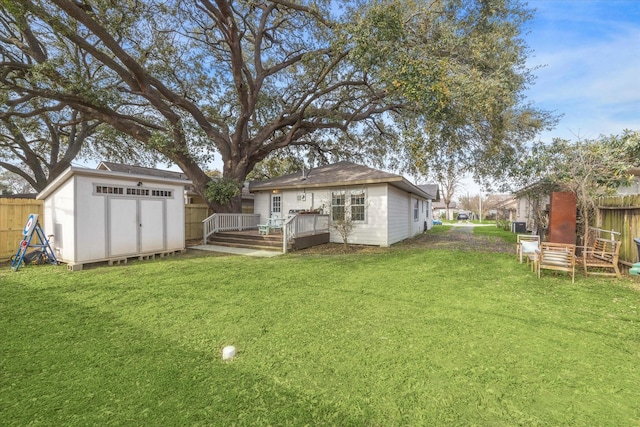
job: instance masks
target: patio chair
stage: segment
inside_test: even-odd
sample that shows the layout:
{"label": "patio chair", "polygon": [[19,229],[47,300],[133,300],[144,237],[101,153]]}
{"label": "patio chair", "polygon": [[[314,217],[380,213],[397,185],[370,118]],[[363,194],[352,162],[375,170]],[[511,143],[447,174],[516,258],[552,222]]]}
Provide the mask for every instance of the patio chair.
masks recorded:
{"label": "patio chair", "polygon": [[537,262],[537,274],[539,279],[541,276],[541,270],[545,269],[557,271],[564,271],[570,273],[572,279],[572,283],[575,283],[575,266],[576,262],[575,255],[575,244],[569,244],[559,243],[541,242]]}
{"label": "patio chair", "polygon": [[258,224],[258,233],[264,235],[268,235],[272,229],[277,230],[282,230],[284,221],[282,218],[276,218],[272,217],[268,219],[267,224]]}
{"label": "patio chair", "polygon": [[540,236],[536,235],[517,235],[517,253],[520,263],[524,262],[523,261],[523,257],[527,258],[527,262],[532,259],[527,256],[531,255],[536,256],[540,243]]}

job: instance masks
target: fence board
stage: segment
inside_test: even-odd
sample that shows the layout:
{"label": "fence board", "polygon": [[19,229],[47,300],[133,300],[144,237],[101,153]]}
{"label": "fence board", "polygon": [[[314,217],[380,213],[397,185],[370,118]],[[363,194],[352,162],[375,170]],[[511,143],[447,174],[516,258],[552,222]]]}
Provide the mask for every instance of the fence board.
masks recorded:
{"label": "fence board", "polygon": [[640,237],[640,195],[626,195],[624,196],[614,196],[602,198],[598,201],[599,211],[599,228],[610,230],[612,229],[621,233],[621,239],[620,260],[628,265],[639,261],[637,249],[633,239]]}
{"label": "fence board", "polygon": [[40,215],[39,221],[41,226],[47,231],[44,223],[43,210],[43,202],[39,200],[12,198],[0,198],[0,260],[8,259],[16,253],[19,243],[22,239],[23,235],[23,229],[29,215],[33,213]]}
{"label": "fence board", "polygon": [[185,240],[199,239],[203,239],[203,228],[202,221],[210,215],[208,205],[204,204],[190,204],[185,206]]}

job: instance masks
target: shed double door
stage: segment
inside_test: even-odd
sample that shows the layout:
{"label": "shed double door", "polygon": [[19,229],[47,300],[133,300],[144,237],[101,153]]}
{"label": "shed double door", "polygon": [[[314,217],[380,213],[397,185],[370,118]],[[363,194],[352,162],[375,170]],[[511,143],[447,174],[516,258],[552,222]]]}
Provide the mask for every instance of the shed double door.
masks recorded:
{"label": "shed double door", "polygon": [[108,205],[109,209],[108,216],[109,257],[114,257],[165,250],[165,200],[130,199],[124,198],[110,198]]}

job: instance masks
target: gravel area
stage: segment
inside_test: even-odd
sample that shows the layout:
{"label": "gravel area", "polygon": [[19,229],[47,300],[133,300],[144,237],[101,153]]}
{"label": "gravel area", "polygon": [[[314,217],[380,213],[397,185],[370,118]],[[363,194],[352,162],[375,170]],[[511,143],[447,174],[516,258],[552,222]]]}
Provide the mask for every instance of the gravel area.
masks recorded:
{"label": "gravel area", "polygon": [[473,227],[466,226],[452,228],[446,232],[425,232],[420,235],[394,245],[390,248],[382,248],[375,246],[351,245],[345,250],[344,245],[335,243],[320,245],[295,252],[299,254],[330,254],[353,253],[380,253],[391,250],[423,248],[426,250],[433,249],[445,249],[469,251],[510,253],[515,254],[515,244],[505,242],[502,240],[484,236],[477,236],[473,234]]}

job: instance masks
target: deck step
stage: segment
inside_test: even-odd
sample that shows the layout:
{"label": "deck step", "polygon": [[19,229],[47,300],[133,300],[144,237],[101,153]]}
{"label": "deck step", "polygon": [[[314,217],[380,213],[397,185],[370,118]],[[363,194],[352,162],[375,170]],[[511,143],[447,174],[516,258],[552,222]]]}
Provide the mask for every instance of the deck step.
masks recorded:
{"label": "deck step", "polygon": [[262,235],[256,234],[222,233],[217,233],[209,237],[208,242],[210,244],[230,247],[234,247],[252,249],[263,250],[282,251],[282,234]]}

